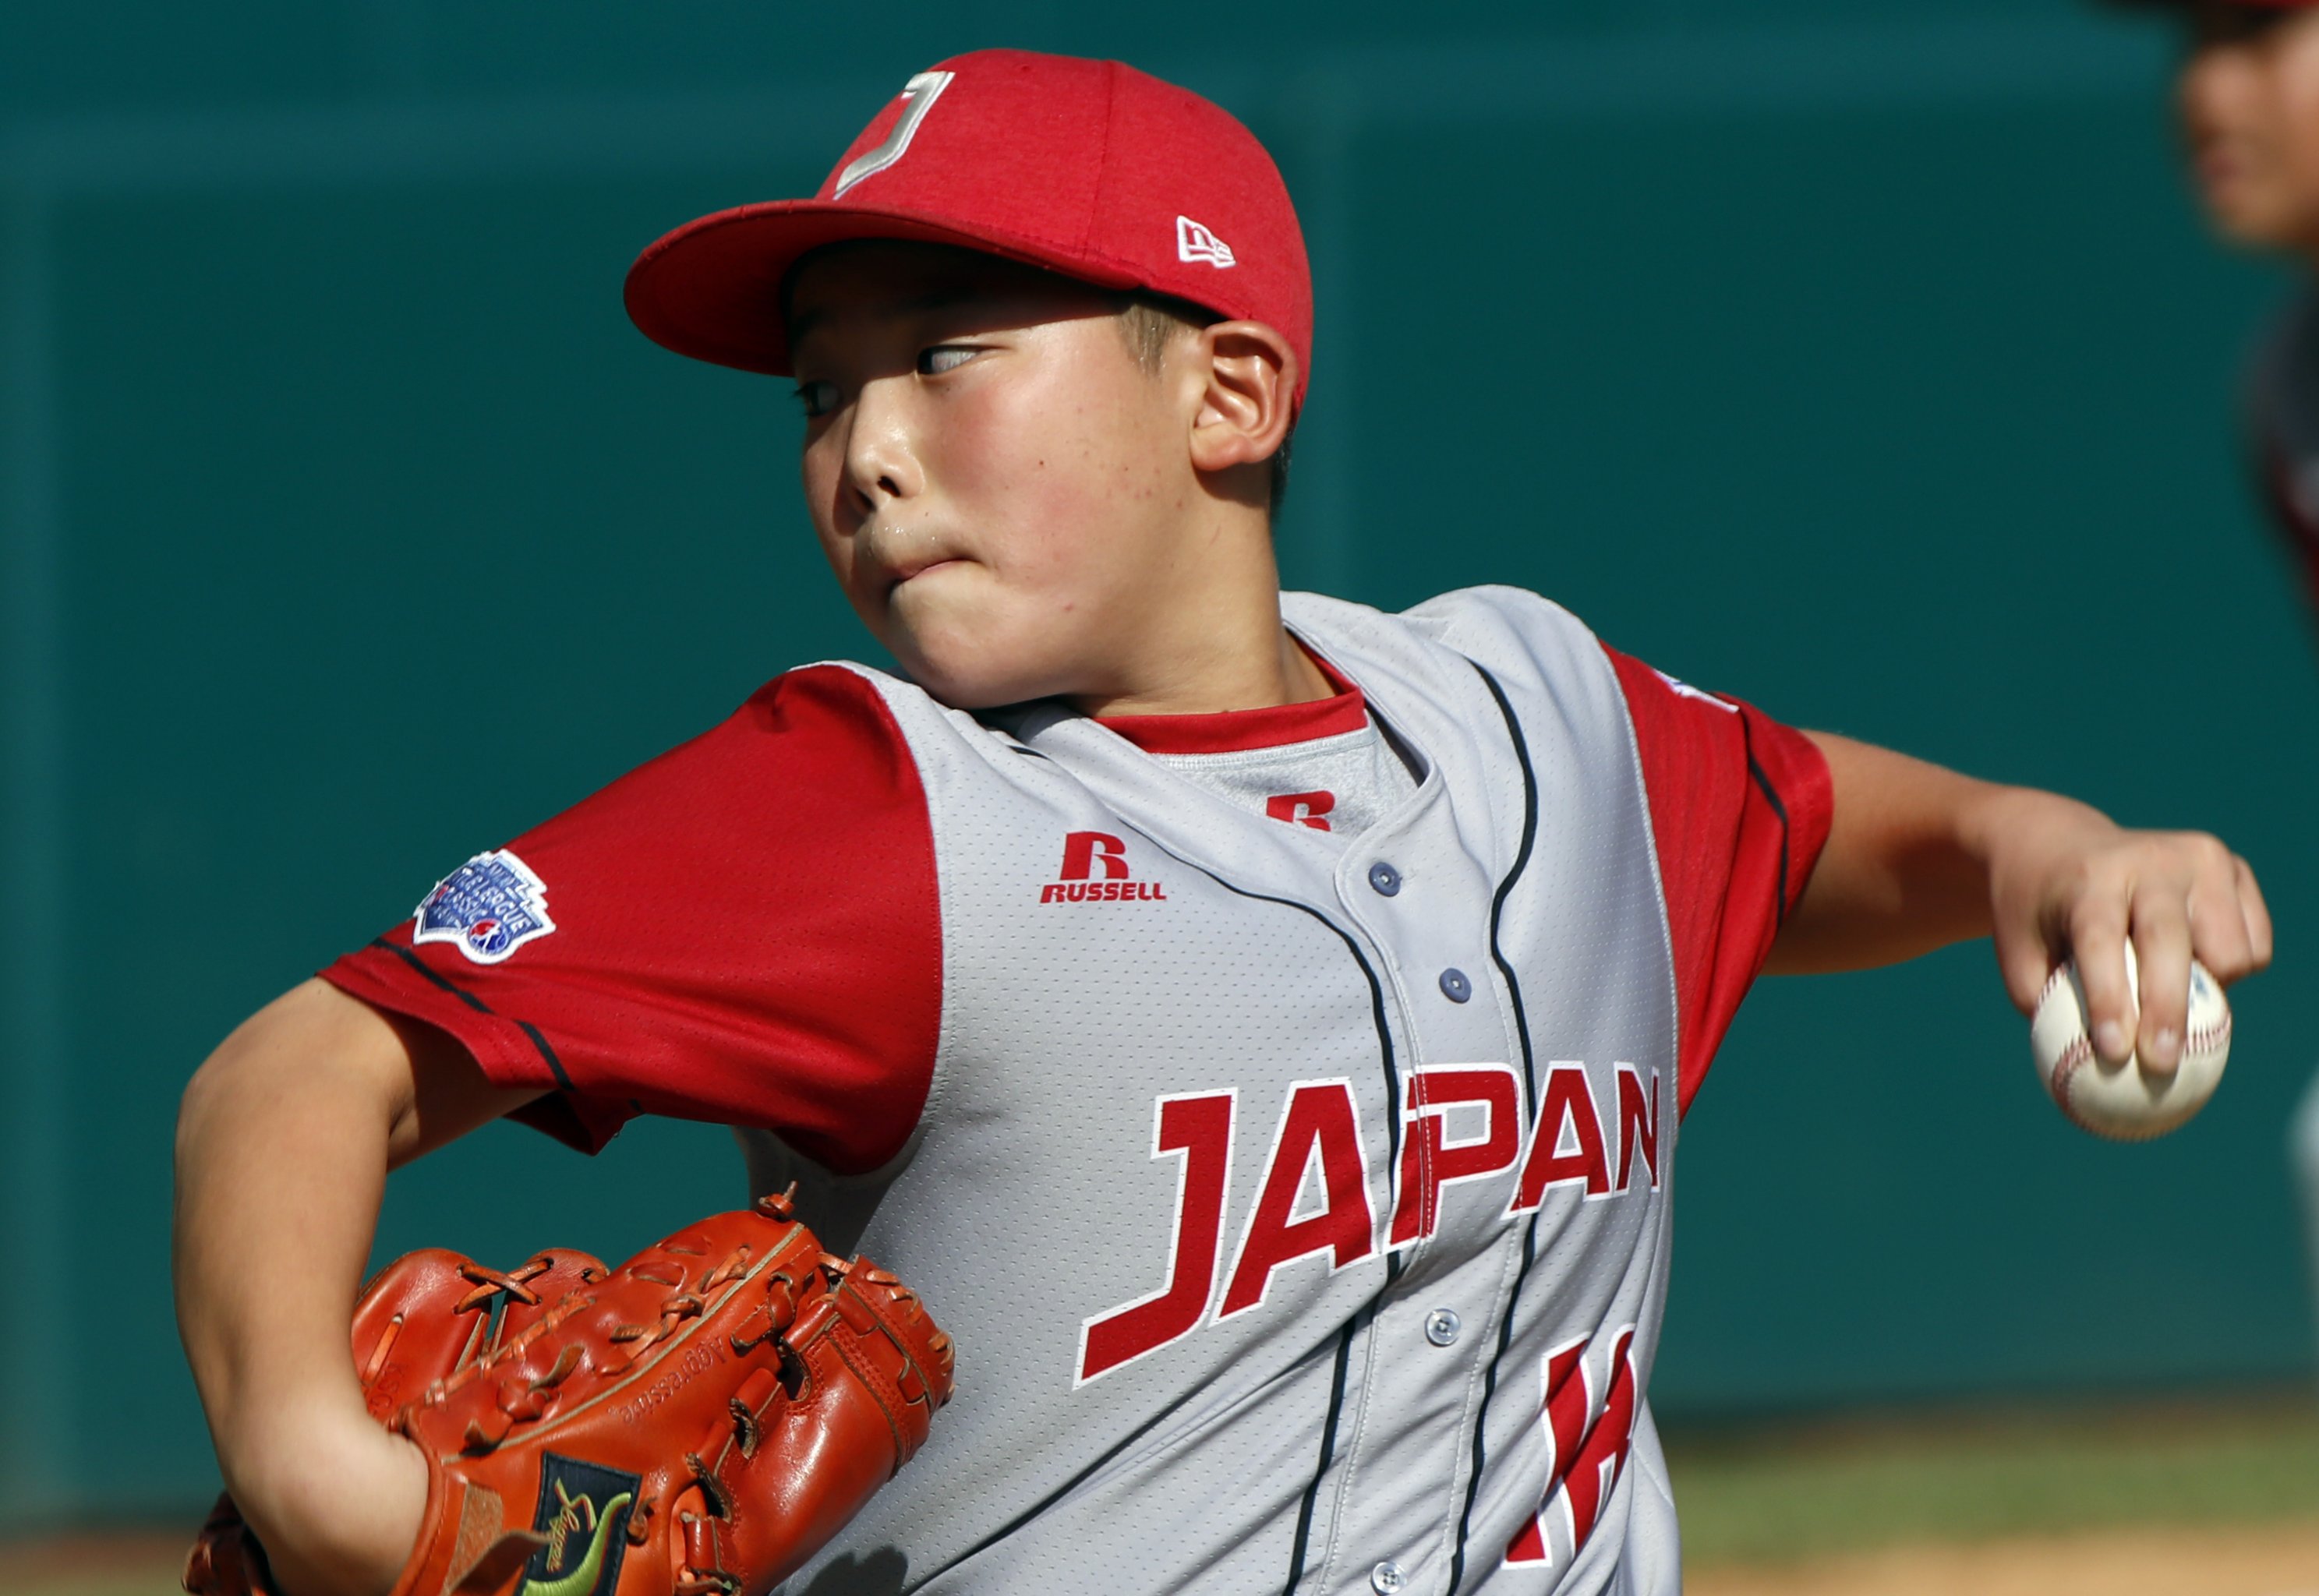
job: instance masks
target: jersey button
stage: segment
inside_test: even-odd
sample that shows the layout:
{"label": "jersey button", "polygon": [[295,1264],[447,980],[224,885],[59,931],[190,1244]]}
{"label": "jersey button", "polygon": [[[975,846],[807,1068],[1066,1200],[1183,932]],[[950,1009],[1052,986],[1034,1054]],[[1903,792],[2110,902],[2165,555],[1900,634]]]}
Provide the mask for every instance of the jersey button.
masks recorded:
{"label": "jersey button", "polygon": [[1390,1560],[1380,1562],[1374,1566],[1370,1578],[1372,1588],[1382,1596],[1395,1596],[1404,1589],[1406,1581],[1403,1572],[1398,1563]]}
{"label": "jersey button", "polygon": [[1436,1347],[1447,1348],[1454,1344],[1461,1332],[1462,1322],[1459,1315],[1452,1309],[1442,1307],[1431,1311],[1425,1319],[1423,1327],[1426,1339]]}
{"label": "jersey button", "polygon": [[1470,981],[1464,972],[1454,968],[1443,969],[1439,978],[1439,989],[1453,1002],[1462,1004],[1469,1000],[1472,991]]}
{"label": "jersey button", "polygon": [[1372,864],[1367,872],[1368,882],[1376,892],[1386,897],[1395,896],[1402,888],[1402,876],[1390,863],[1379,861]]}

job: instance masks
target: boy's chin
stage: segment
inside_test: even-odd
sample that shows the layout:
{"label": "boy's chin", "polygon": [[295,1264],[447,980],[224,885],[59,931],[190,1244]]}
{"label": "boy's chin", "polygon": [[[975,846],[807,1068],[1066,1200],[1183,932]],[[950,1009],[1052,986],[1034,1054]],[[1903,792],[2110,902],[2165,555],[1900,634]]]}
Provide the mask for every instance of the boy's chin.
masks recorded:
{"label": "boy's chin", "polygon": [[2287,196],[2260,191],[2247,184],[2225,187],[2215,185],[2204,189],[2200,196],[2212,223],[2221,235],[2237,246],[2251,249],[2303,248],[2313,232],[2314,207],[2297,206]]}
{"label": "boy's chin", "polygon": [[1016,607],[994,607],[969,612],[955,609],[944,613],[928,608],[907,618],[889,612],[888,625],[874,629],[906,674],[937,700],[953,708],[976,710],[1073,693],[1079,681],[1100,672],[1087,669],[1044,613]]}
{"label": "boy's chin", "polygon": [[965,662],[898,648],[893,650],[906,674],[932,697],[947,707],[967,710],[979,710],[1056,695],[1060,690],[1046,684],[1046,678],[1037,673],[1001,667],[984,662]]}

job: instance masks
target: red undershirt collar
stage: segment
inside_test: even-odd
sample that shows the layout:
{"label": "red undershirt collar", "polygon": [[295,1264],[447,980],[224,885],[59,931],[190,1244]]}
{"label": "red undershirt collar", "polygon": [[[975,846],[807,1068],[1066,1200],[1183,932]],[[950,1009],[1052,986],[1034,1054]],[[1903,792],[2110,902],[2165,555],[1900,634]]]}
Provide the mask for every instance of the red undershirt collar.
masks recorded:
{"label": "red undershirt collar", "polygon": [[1368,723],[1363,693],[1322,658],[1308,650],[1307,654],[1334,690],[1331,697],[1301,703],[1241,710],[1196,714],[1158,714],[1097,717],[1098,723],[1150,753],[1166,755],[1224,753],[1291,744],[1362,730]]}

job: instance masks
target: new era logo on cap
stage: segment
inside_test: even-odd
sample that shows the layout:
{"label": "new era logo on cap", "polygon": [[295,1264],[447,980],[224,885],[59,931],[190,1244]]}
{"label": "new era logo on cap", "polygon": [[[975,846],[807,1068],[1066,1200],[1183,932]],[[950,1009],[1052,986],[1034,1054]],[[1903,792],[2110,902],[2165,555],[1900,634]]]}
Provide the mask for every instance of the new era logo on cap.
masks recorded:
{"label": "new era logo on cap", "polygon": [[1181,214],[1176,218],[1178,258],[1187,263],[1205,263],[1219,268],[1232,267],[1237,264],[1233,251],[1208,228]]}
{"label": "new era logo on cap", "polygon": [[1261,321],[1281,332],[1298,355],[1297,401],[1309,380],[1313,317],[1309,270],[1298,221],[1276,166],[1249,131],[1214,103],[1120,63],[1010,50],[981,50],[949,59],[912,77],[844,151],[817,197],[744,204],[681,227],[646,249],[628,275],[627,306],[640,329],[677,352],[750,371],[791,374],[780,288],[799,258],[819,248],[855,239],[913,240],[985,251],[1114,290],[1141,289],[1185,300],[1225,318]]}

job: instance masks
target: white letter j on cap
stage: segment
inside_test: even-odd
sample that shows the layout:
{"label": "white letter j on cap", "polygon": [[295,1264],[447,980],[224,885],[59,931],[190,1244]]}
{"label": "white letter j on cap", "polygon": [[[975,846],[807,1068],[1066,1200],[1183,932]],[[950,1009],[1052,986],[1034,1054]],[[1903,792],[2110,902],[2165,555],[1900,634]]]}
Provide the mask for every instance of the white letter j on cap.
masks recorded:
{"label": "white letter j on cap", "polygon": [[898,163],[907,151],[918,128],[940,95],[955,77],[952,72],[928,71],[912,77],[900,95],[905,108],[884,140],[844,167],[832,192],[832,199],[840,197],[859,182]]}

